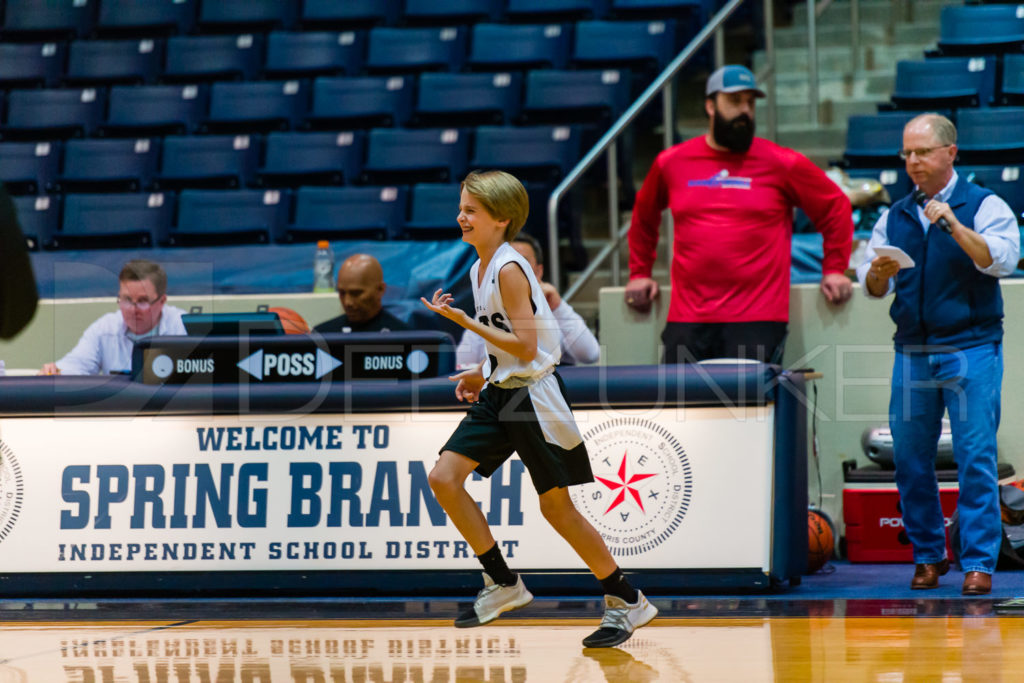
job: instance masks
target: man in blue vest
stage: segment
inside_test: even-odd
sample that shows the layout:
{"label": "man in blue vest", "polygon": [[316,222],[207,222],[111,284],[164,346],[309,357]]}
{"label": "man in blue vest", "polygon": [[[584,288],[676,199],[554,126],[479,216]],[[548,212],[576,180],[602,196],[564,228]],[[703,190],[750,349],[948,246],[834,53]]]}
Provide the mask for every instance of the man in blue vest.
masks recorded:
{"label": "man in blue vest", "polygon": [[[917,189],[884,212],[874,227],[865,262],[858,269],[858,278],[870,297],[895,296],[889,312],[896,325],[895,350],[889,417],[894,444],[896,473],[905,529],[913,547],[916,566],[910,588],[933,589],[950,567],[946,555],[945,528],[934,467],[943,414],[948,410],[959,477],[960,561],[964,572],[963,595],[989,594],[1001,540],[1001,526],[996,461],[1002,373],[1003,304],[998,279],[1013,272],[1020,256],[1020,235],[1013,212],[1001,198],[959,176],[953,168],[957,152],[955,126],[945,117],[930,113],[918,116],[906,124],[900,154]],[[898,247],[913,261],[912,265],[900,255],[879,255],[883,247]]]}

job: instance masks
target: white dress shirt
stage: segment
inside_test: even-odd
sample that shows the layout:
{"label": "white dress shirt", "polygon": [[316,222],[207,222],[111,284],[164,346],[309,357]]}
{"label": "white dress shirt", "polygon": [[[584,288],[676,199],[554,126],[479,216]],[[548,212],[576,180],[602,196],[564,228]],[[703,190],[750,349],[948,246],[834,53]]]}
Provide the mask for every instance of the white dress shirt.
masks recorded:
{"label": "white dress shirt", "polygon": [[[1020,258],[1020,230],[1012,210],[1003,199],[992,193],[982,201],[974,217],[974,230],[985,240],[993,261],[990,266],[984,268],[974,265],[980,272],[995,277],[1004,277],[1013,273]],[[866,285],[866,278],[872,262],[877,256],[874,247],[888,245],[887,229],[888,209],[881,214],[874,227],[865,254],[865,260],[857,268],[858,279],[866,294],[873,298],[881,298],[893,292],[895,287],[895,278],[890,278],[888,290],[879,297],[872,297]],[[938,201],[947,202],[958,180],[958,173],[954,171],[950,181],[935,197]],[[918,219],[926,235],[932,222],[925,216],[922,206],[916,206]]]}
{"label": "white dress shirt", "polygon": [[179,335],[186,334],[181,318],[185,311],[179,308],[165,304],[157,325],[149,334],[137,336],[129,332],[120,311],[104,314],[87,328],[74,348],[56,363],[62,374],[69,375],[91,375],[131,371],[132,353],[136,340],[150,336]]}

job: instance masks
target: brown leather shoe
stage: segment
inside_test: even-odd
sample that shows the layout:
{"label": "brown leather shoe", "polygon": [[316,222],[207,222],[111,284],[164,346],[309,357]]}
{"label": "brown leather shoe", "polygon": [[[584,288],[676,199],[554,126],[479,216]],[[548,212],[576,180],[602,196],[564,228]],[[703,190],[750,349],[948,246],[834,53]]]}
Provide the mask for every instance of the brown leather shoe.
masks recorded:
{"label": "brown leather shoe", "polygon": [[982,595],[990,593],[991,589],[991,575],[980,571],[972,571],[965,574],[962,590],[962,594],[967,595]]}
{"label": "brown leather shoe", "polygon": [[914,575],[911,582],[911,589],[930,589],[937,588],[939,584],[939,576],[945,575],[949,571],[950,565],[948,559],[944,559],[937,563],[916,564]]}

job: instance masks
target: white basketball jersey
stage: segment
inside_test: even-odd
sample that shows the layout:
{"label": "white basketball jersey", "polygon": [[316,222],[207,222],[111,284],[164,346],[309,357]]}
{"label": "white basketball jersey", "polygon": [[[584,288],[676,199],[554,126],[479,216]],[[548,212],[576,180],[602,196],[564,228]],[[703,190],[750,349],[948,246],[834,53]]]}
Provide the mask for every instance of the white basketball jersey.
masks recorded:
{"label": "white basketball jersey", "polygon": [[510,378],[517,378],[512,384],[526,384],[549,373],[560,360],[562,338],[559,325],[551,311],[539,284],[528,262],[507,242],[501,245],[492,258],[482,279],[478,277],[481,261],[477,261],[472,267],[470,273],[475,305],[475,318],[482,324],[509,332],[513,331],[501,297],[498,274],[503,266],[510,263],[517,263],[528,279],[531,299],[537,331],[537,355],[531,362],[527,363],[485,341],[488,356],[483,368],[483,374],[493,384],[501,385]]}

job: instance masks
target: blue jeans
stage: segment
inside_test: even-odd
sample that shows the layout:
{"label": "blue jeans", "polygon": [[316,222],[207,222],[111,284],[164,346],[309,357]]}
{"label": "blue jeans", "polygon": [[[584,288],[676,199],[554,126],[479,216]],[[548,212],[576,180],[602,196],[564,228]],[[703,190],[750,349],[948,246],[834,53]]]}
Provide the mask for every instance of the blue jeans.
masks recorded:
{"label": "blue jeans", "polygon": [[988,343],[978,346],[959,350],[948,347],[905,347],[896,351],[893,373],[889,417],[894,446],[896,473],[905,530],[912,544],[915,563],[936,563],[945,557],[945,528],[934,465],[943,413],[948,410],[959,483],[958,507],[961,539],[960,560],[964,571],[994,572],[1002,536],[998,488],[996,434],[1000,418],[1000,395],[1003,370],[1001,343]]}

